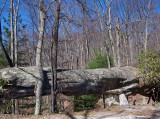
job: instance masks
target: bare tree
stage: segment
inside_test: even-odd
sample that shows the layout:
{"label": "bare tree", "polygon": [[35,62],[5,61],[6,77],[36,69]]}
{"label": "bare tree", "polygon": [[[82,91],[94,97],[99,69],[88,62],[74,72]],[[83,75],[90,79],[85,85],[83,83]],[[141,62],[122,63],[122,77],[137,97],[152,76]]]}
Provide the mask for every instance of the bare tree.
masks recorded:
{"label": "bare tree", "polygon": [[56,9],[55,18],[54,29],[52,33],[52,37],[51,52],[51,81],[52,79],[51,83],[52,81],[51,86],[51,91],[52,99],[51,112],[54,113],[57,111],[57,90],[58,92],[57,87],[57,71],[56,73],[57,67],[57,60],[58,44],[58,34],[59,26],[59,22],[60,16],[59,18],[60,12],[60,4],[59,0],[57,0],[56,3]]}
{"label": "bare tree", "polygon": [[86,65],[90,60],[90,54],[89,41],[87,30],[87,23],[85,22],[87,22],[86,18],[87,20],[86,12],[87,12],[86,8],[87,10],[86,5],[86,0],[81,1],[84,3],[81,4],[82,10],[82,28],[83,38],[86,42],[85,43],[86,54],[85,59]]}
{"label": "bare tree", "polygon": [[11,34],[11,59],[14,64],[14,34],[13,21],[13,0],[11,0],[10,3],[10,20]]}
{"label": "bare tree", "polygon": [[112,30],[111,17],[111,10],[112,0],[108,1],[110,0],[107,0],[108,6],[108,23],[109,27],[108,30],[109,34],[109,38],[111,43],[112,52],[114,60],[114,65],[116,66],[117,65],[116,62],[116,58],[114,45],[114,41],[112,35]]}
{"label": "bare tree", "polygon": [[96,0],[94,0],[94,3],[96,7],[96,9],[98,16],[100,27],[102,38],[104,43],[105,51],[107,58],[108,64],[108,68],[112,67],[110,65],[109,54],[109,50],[107,42],[105,38],[105,35],[103,26],[102,19],[101,19],[99,10],[97,4]]}
{"label": "bare tree", "polygon": [[42,71],[43,73],[42,60],[42,48],[44,35],[45,29],[45,25],[46,13],[48,10],[50,6],[54,1],[54,0],[51,2],[49,4],[46,9],[45,11],[44,6],[44,0],[39,0],[39,5],[38,9],[39,13],[39,23],[38,30],[39,32],[38,41],[36,55],[36,64],[38,72],[38,76],[37,79],[38,77],[36,84],[35,90],[36,92],[35,91],[36,95],[36,100],[35,115],[39,115],[41,110],[41,105],[42,93],[42,89],[44,77]]}
{"label": "bare tree", "polygon": [[117,66],[120,67],[121,66],[121,62],[120,51],[120,29],[119,22],[119,18],[117,18],[116,21],[116,38],[117,52]]}
{"label": "bare tree", "polygon": [[42,71],[43,73],[42,64],[42,48],[44,35],[45,23],[46,14],[44,10],[44,3],[43,3],[44,1],[43,0],[39,0],[39,8],[38,8],[40,16],[39,17],[39,28],[38,26],[39,35],[37,47],[36,56],[36,64],[38,72],[38,78],[36,84],[37,82],[36,87],[36,104],[35,111],[35,115],[39,115],[41,110],[41,102],[42,96],[41,98],[42,92],[42,83],[44,79],[43,80],[43,75]]}
{"label": "bare tree", "polygon": [[18,64],[18,44],[17,31],[17,20],[19,8],[20,0],[18,0],[18,3],[16,9],[14,4],[13,3],[14,7],[14,39],[15,37],[14,44],[15,48],[14,49],[14,53],[15,57],[14,55],[15,59],[15,65],[17,68]]}
{"label": "bare tree", "polygon": [[[15,63],[15,67],[18,67],[18,45],[17,30],[17,20],[19,8],[20,0],[18,0],[17,7],[16,7],[13,2],[14,16],[14,39],[15,37],[14,42],[14,55]],[[15,105],[14,103],[15,108],[14,113],[17,114],[19,113],[18,107],[19,109],[19,103],[18,99],[15,99]]]}
{"label": "bare tree", "polygon": [[148,9],[145,20],[145,33],[144,46],[144,51],[148,50],[147,49],[147,45],[148,35],[148,19],[150,11],[151,1],[153,0],[149,0],[148,7]]}

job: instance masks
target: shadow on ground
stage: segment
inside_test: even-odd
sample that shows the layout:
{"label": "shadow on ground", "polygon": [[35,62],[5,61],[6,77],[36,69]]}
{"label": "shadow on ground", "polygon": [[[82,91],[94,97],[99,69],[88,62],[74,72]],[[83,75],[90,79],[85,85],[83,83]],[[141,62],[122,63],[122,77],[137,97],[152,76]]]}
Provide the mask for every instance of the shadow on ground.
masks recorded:
{"label": "shadow on ground", "polygon": [[160,119],[160,111],[156,111],[151,115],[151,119]]}
{"label": "shadow on ground", "polygon": [[[70,113],[68,112],[65,114],[72,119],[77,119],[77,117],[76,117]],[[88,119],[88,115],[90,111],[86,110],[83,116],[84,116],[84,119]]]}
{"label": "shadow on ground", "polygon": [[[68,112],[65,114],[71,119],[80,119],[78,118],[83,117],[81,119],[83,118],[84,119],[96,118],[97,119],[102,119],[113,116],[118,115],[124,112],[125,111],[120,111],[116,113],[111,114],[107,114],[107,113],[104,115],[103,116],[95,114],[96,115],[88,115],[90,114],[88,113],[92,111],[88,111],[89,110],[85,111],[86,112],[82,115],[74,115]],[[98,113],[98,112],[97,111],[97,113]]]}
{"label": "shadow on ground", "polygon": [[[106,115],[104,112],[103,115],[97,114],[100,112],[96,112],[98,113],[93,115],[89,114],[91,111],[84,111],[86,112],[82,115],[74,115],[68,112],[66,113],[66,117],[67,116],[71,119],[88,119],[92,118],[95,119],[93,118],[98,119],[113,118],[114,117],[116,119],[115,116],[117,115],[117,119],[119,118],[118,115],[119,115],[125,112],[123,109],[123,111],[119,111],[115,113],[113,111],[113,114],[107,113],[106,111]],[[131,116],[130,119],[143,119],[141,118],[146,119],[160,119],[160,111],[156,111],[154,112],[149,114],[149,113],[148,111],[148,115],[144,115],[144,117],[136,115],[136,114]],[[129,116],[125,115],[126,117],[124,118],[127,118],[128,119],[130,114],[127,115]],[[121,116],[123,117],[125,116]]]}

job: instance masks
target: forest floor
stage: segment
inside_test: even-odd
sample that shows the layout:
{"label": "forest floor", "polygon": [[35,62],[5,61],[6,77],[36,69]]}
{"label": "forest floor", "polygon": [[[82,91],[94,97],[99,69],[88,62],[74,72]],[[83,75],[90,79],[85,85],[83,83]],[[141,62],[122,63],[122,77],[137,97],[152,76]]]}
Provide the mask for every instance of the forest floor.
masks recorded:
{"label": "forest floor", "polygon": [[[54,114],[50,115],[46,109],[46,108],[47,107],[43,107],[43,111],[42,115],[38,116],[34,116],[34,108],[33,108],[35,104],[30,101],[33,97],[28,100],[24,101],[24,98],[23,101],[23,106],[22,104],[20,109],[21,115],[4,114],[0,114],[0,119],[160,119],[160,103],[156,103],[152,102],[152,101],[148,104],[143,105],[143,96],[139,95],[128,97],[129,105],[131,106],[127,107],[114,106],[103,108],[102,98],[97,103],[97,105],[99,105],[96,109],[87,111],[73,112],[66,113]],[[28,108],[24,106],[24,102],[27,107],[30,104],[31,107]],[[132,105],[134,101],[136,105]],[[146,102],[148,100],[147,96],[146,98]],[[24,110],[22,107],[25,107]],[[47,100],[47,98],[44,99]],[[22,103],[21,100],[20,102]],[[136,99],[136,103],[135,101]],[[42,105],[44,106],[44,104]]]}
{"label": "forest floor", "polygon": [[8,115],[6,114],[0,115],[0,119],[160,119],[160,106],[152,106],[145,105],[141,106],[137,106],[123,107],[124,108],[117,106],[113,106],[109,108],[101,109],[103,108],[93,110],[91,111],[84,111],[73,113],[68,113],[56,114],[52,115],[46,114],[38,116],[30,115]]}

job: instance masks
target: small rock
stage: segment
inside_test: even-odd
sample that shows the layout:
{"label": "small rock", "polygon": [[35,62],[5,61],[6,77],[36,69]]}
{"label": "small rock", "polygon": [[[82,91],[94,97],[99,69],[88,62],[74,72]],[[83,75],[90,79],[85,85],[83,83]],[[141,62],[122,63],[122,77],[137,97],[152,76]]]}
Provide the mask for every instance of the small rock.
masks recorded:
{"label": "small rock", "polygon": [[128,101],[125,95],[124,94],[120,94],[119,96],[120,106],[124,107],[128,107],[129,105]]}
{"label": "small rock", "polygon": [[106,105],[107,103],[109,107],[115,105],[119,105],[119,104],[113,96],[111,97],[106,99]]}

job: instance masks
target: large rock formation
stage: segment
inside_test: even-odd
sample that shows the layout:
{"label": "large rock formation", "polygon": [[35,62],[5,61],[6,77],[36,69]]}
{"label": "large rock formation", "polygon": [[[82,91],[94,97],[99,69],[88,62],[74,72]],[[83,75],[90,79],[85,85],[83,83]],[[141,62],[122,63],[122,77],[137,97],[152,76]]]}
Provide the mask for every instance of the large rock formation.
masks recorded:
{"label": "large rock formation", "polygon": [[[150,90],[152,87],[152,85],[146,82],[147,81],[143,78],[143,74],[136,68],[127,66],[128,67],[124,67],[118,68],[117,67],[109,69],[99,69],[77,70],[57,70],[58,74],[58,83],[59,87],[58,91],[64,94],[65,95],[74,95],[95,94],[110,94],[112,93],[119,94],[123,93],[127,95],[140,93],[140,94],[148,96],[150,95]],[[4,86],[4,90],[3,93],[1,93],[0,97],[11,98],[17,98],[26,96],[30,96],[34,95],[34,92],[35,82],[37,79],[37,71],[36,67],[33,66],[31,67],[7,68],[3,69],[0,70],[0,78],[4,80],[9,80],[10,82],[8,85]],[[48,68],[44,68],[44,77],[45,79],[43,85],[44,90],[43,95],[50,94],[50,68],[46,67]]]}

